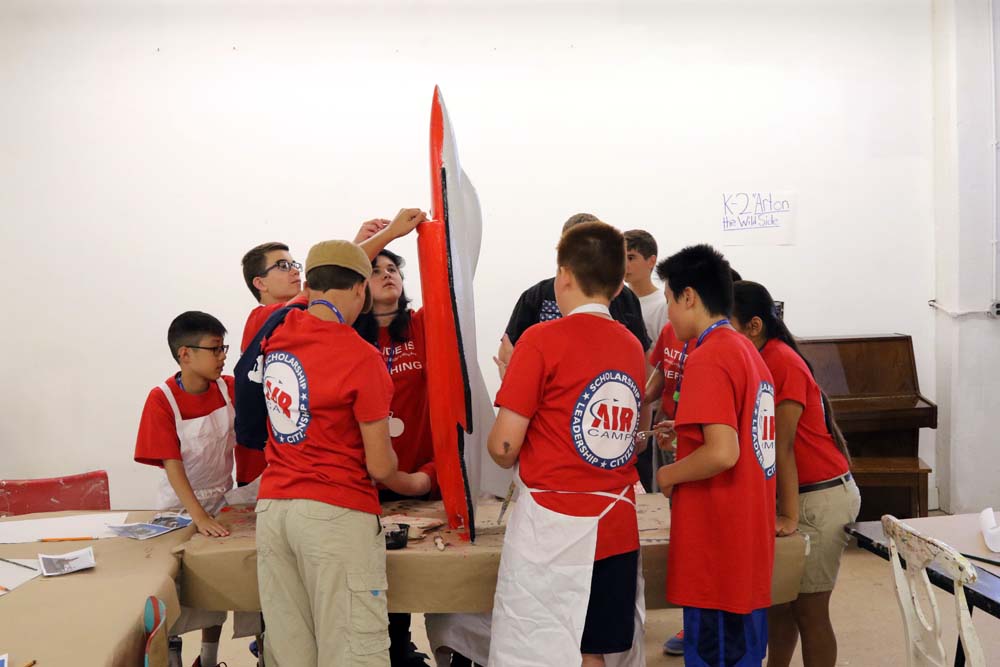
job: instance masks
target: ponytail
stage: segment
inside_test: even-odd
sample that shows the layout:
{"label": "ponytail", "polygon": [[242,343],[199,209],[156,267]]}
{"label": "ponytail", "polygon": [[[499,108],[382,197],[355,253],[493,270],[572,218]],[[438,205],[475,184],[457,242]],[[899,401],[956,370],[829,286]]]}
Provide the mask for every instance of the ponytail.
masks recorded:
{"label": "ponytail", "polygon": [[[734,283],[734,314],[741,324],[746,325],[756,316],[762,321],[766,340],[776,339],[788,345],[804,361],[815,381],[815,373],[811,363],[804,357],[794,337],[778,314],[773,299],[765,287],[755,282],[741,280]],[[845,457],[850,466],[851,459],[846,440],[836,421],[834,411],[828,396],[820,386],[820,393],[826,427],[837,448]]]}

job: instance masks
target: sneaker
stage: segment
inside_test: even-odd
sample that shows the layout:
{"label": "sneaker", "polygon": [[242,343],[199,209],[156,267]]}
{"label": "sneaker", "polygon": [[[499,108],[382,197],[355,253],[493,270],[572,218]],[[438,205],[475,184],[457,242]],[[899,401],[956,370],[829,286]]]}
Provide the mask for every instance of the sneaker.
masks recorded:
{"label": "sneaker", "polygon": [[[202,667],[200,656],[198,656],[192,665],[192,667]],[[229,667],[223,662],[218,663],[213,667]]]}
{"label": "sneaker", "polygon": [[663,652],[665,655],[680,656],[684,656],[684,644],[683,640],[684,636],[683,629],[674,636],[667,639],[663,646]]}
{"label": "sneaker", "polygon": [[182,654],[182,640],[180,636],[172,636],[168,638],[168,667],[183,667]]}
{"label": "sneaker", "polygon": [[259,652],[258,643],[255,638],[249,645],[249,650],[251,654],[255,657],[260,657]]}

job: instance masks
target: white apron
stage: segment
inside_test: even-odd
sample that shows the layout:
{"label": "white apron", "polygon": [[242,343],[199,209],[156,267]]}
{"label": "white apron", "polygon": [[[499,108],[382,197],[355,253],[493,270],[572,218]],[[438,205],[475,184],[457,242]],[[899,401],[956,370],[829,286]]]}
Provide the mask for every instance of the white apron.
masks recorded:
{"label": "white apron", "polygon": [[[173,410],[184,469],[195,495],[208,514],[215,515],[224,505],[224,494],[233,488],[234,450],[235,444],[234,411],[225,381],[221,378],[216,381],[226,404],[205,417],[183,420],[172,392],[165,382],[160,388]],[[156,509],[181,509],[182,504],[165,476],[160,481]]]}
{"label": "white apron", "polygon": [[571,516],[550,510],[537,503],[531,495],[535,492],[570,493],[525,488],[518,474],[516,478],[521,489],[506,531],[499,572],[493,612],[493,624],[489,655],[490,667],[545,667],[582,664],[580,648],[589,600],[599,521],[620,501],[635,505],[626,495],[630,486],[618,494],[603,492],[585,492],[589,495],[605,496],[611,499],[607,507],[597,516],[585,517]]}

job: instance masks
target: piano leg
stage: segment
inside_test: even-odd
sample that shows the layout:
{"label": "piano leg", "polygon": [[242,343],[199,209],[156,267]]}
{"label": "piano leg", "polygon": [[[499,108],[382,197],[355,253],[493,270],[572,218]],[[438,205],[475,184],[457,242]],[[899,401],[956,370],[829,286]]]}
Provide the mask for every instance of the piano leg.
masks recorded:
{"label": "piano leg", "polygon": [[918,501],[918,508],[919,512],[916,516],[923,517],[928,517],[928,476],[923,475],[918,477],[917,485]]}

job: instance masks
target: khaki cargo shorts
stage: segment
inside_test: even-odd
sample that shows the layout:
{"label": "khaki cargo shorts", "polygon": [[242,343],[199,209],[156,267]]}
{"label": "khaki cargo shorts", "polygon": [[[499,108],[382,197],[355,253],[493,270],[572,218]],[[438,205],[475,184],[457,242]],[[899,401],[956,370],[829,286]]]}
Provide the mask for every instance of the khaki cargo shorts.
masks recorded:
{"label": "khaki cargo shorts", "polygon": [[810,548],[800,586],[800,593],[812,593],[832,591],[836,582],[842,554],[850,538],[844,530],[845,525],[855,521],[859,513],[861,500],[856,482],[852,479],[833,487],[801,494],[799,498],[799,517],[798,530],[809,537]]}

